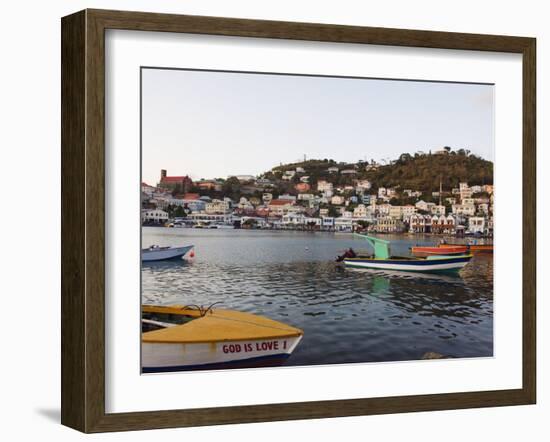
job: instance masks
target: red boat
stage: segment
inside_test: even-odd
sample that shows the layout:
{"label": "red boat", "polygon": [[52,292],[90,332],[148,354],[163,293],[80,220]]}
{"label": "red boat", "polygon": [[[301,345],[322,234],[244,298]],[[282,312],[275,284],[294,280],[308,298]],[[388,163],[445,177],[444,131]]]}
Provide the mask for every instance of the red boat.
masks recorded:
{"label": "red boat", "polygon": [[449,244],[444,246],[433,247],[427,246],[417,246],[411,248],[412,254],[416,256],[442,255],[459,255],[466,254],[468,250],[468,246],[462,245],[450,246]]}
{"label": "red boat", "polygon": [[[470,253],[493,253],[493,244],[471,244],[469,245],[465,245]],[[442,248],[453,248],[462,246],[463,245],[453,244],[443,244],[439,246]]]}

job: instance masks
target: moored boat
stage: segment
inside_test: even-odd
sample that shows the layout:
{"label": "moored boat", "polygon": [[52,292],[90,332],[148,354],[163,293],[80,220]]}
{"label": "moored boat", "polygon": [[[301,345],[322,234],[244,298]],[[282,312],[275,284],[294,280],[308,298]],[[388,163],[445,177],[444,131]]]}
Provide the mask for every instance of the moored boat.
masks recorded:
{"label": "moored boat", "polygon": [[[468,252],[473,253],[493,253],[494,248],[493,244],[464,244],[466,245],[461,245],[467,247]],[[442,244],[438,247],[445,248],[450,248],[460,246],[462,246],[458,244]]]}
{"label": "moored boat", "polygon": [[288,358],[302,339],[303,331],[295,327],[258,315],[230,310],[175,305],[167,306],[145,305],[142,308],[142,371],[146,373],[175,371],[280,365]]}
{"label": "moored boat", "polygon": [[188,246],[176,247],[163,247],[154,245],[147,248],[142,249],[141,256],[142,262],[162,261],[165,260],[179,259],[183,258],[186,254],[190,252],[192,253],[193,245]]}
{"label": "moored boat", "polygon": [[454,246],[442,247],[441,245],[437,247],[427,246],[416,246],[411,248],[411,253],[415,256],[444,255],[450,256],[455,255],[461,255],[466,254],[468,250],[468,246]]}
{"label": "moored boat", "polygon": [[359,255],[353,256],[348,255],[344,256],[342,260],[347,267],[366,268],[384,270],[430,273],[442,273],[457,272],[467,264],[473,256],[469,254],[465,254],[453,256],[445,255],[430,255],[423,257],[391,256],[390,251],[390,242],[365,235],[356,234],[367,240],[374,250],[374,254],[369,256],[363,256]]}

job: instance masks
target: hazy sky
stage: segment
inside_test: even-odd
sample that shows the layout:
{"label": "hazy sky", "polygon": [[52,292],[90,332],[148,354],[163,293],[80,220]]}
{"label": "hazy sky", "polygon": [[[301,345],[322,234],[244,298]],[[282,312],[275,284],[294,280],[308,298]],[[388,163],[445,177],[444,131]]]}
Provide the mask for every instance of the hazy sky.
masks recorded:
{"label": "hazy sky", "polygon": [[192,179],[223,177],[241,174],[257,175],[281,163],[294,162],[304,158],[331,158],[337,161],[346,161],[394,159],[404,152],[436,150],[448,145],[455,149],[463,148],[492,161],[494,157],[494,86],[488,85],[279,75],[151,69],[142,69],[142,179],[153,186],[159,181],[160,169],[168,169],[168,175],[190,175]]}

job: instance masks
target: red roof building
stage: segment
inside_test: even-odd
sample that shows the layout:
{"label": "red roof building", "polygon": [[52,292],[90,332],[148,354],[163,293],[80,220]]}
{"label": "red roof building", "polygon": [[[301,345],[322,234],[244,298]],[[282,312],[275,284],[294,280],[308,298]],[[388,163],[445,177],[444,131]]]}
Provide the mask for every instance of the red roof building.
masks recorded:
{"label": "red roof building", "polygon": [[183,193],[187,192],[193,184],[193,182],[189,176],[167,176],[167,170],[161,170],[161,178],[158,186],[166,189],[177,190]]}

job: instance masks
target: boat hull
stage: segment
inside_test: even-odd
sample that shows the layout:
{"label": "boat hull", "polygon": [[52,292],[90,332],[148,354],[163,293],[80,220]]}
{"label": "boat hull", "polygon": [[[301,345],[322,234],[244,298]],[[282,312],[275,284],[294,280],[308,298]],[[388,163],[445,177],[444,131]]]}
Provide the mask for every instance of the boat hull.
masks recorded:
{"label": "boat hull", "polygon": [[168,343],[142,342],[142,372],[147,373],[193,370],[202,370],[280,365],[288,358],[302,339],[302,335],[298,336],[269,339],[224,341],[196,343]]}
{"label": "boat hull", "polygon": [[169,260],[180,259],[188,253],[194,246],[190,246],[165,248],[156,249],[148,250],[149,249],[142,250],[142,262],[146,262],[161,261]]}
{"label": "boat hull", "polygon": [[453,255],[462,255],[466,254],[468,249],[466,246],[432,247],[420,246],[415,247],[411,247],[411,251],[414,256],[419,256],[446,255],[446,256]]}
{"label": "boat hull", "polygon": [[344,259],[344,264],[348,267],[398,271],[429,273],[440,273],[457,272],[469,263],[472,257],[471,255],[464,255],[455,257],[433,257],[433,259],[413,259],[409,260],[391,259],[383,260],[385,259],[361,258],[348,258]]}

